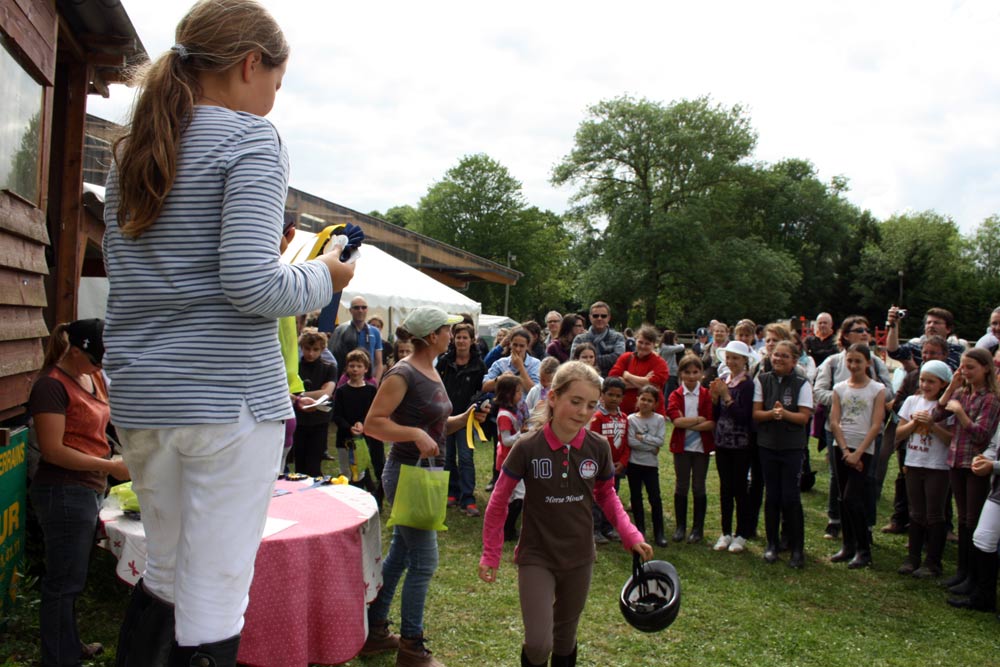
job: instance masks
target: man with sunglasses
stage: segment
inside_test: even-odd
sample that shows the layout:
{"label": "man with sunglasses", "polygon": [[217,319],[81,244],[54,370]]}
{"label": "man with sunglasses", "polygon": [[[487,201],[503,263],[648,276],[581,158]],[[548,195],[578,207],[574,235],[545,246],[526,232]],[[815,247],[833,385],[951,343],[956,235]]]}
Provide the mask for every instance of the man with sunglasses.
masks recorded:
{"label": "man with sunglasses", "polygon": [[921,349],[924,343],[930,336],[939,336],[948,341],[948,357],[944,360],[953,371],[957,369],[966,346],[953,337],[954,318],[951,312],[942,308],[930,308],[924,315],[924,334],[918,338],[913,338],[903,344],[899,343],[899,308],[894,305],[888,310],[887,319],[888,332],[886,347],[889,357],[900,361],[908,372],[920,367],[922,362]]}
{"label": "man with sunglasses", "polygon": [[571,357],[577,346],[586,342],[593,344],[597,351],[597,362],[601,375],[605,377],[621,355],[625,352],[625,339],[623,335],[610,327],[610,307],[604,301],[597,301],[590,307],[590,318],[591,326],[587,331],[575,337],[572,344]]}
{"label": "man with sunglasses", "polygon": [[367,351],[372,362],[367,372],[366,376],[376,387],[382,374],[383,362],[383,345],[380,332],[377,328],[367,323],[368,305],[365,297],[357,296],[352,299],[350,305],[351,321],[341,324],[334,330],[329,346],[336,360],[338,369],[346,369],[346,355],[358,347]]}

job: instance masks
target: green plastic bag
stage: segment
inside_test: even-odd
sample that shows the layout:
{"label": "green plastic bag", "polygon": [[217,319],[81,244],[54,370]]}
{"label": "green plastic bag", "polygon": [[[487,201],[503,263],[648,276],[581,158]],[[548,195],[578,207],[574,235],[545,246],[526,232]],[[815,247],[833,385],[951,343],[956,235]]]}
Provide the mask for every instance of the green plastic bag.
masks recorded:
{"label": "green plastic bag", "polygon": [[353,446],[351,451],[352,455],[352,481],[358,481],[363,477],[364,473],[370,469],[372,464],[367,442],[365,436],[355,436],[352,441]]}
{"label": "green plastic bag", "polygon": [[419,529],[443,531],[449,530],[444,522],[446,517],[449,472],[442,468],[430,467],[429,461],[427,466],[401,465],[399,478],[390,516],[386,526],[400,525]]}
{"label": "green plastic bag", "polygon": [[112,487],[109,491],[109,495],[115,496],[118,500],[121,510],[126,511],[140,511],[140,506],[136,495],[132,488],[132,482],[130,481]]}

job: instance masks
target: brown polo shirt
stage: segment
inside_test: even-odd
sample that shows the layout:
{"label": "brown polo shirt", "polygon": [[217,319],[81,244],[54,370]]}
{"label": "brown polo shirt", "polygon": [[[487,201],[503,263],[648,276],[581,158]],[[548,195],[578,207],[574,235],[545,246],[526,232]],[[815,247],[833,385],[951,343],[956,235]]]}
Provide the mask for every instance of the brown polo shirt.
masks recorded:
{"label": "brown polo shirt", "polygon": [[515,562],[521,565],[535,565],[568,570],[595,561],[592,512],[595,482],[599,479],[611,479],[614,475],[611,451],[607,439],[584,429],[569,443],[561,443],[547,424],[545,427],[523,437],[514,445],[503,466],[505,473],[525,482],[525,492],[521,536],[515,554]]}

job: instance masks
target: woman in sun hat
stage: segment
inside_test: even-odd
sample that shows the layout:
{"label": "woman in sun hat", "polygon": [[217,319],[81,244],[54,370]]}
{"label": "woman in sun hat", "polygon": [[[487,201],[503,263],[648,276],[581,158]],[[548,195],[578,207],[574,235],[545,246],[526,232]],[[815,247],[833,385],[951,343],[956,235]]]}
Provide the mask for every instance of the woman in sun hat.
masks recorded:
{"label": "woman in sun hat", "polygon": [[[391,503],[395,497],[401,466],[415,466],[422,459],[428,459],[433,465],[443,466],[447,435],[464,427],[475,406],[458,415],[452,415],[452,406],[445,387],[434,365],[434,360],[447,351],[452,338],[451,325],[462,321],[462,317],[449,315],[437,307],[423,306],[412,310],[396,331],[397,340],[411,340],[414,351],[386,372],[365,421],[365,434],[376,439],[393,442],[383,471],[382,482],[386,499]],[[383,586],[368,611],[369,635],[361,652],[365,655],[397,649],[397,665],[441,666],[424,644],[423,619],[426,599],[430,583],[438,562],[436,531],[395,525],[390,545],[382,566]],[[407,569],[401,600],[401,637],[388,630],[388,614],[397,586]],[[483,421],[487,414],[476,412],[476,420]]]}

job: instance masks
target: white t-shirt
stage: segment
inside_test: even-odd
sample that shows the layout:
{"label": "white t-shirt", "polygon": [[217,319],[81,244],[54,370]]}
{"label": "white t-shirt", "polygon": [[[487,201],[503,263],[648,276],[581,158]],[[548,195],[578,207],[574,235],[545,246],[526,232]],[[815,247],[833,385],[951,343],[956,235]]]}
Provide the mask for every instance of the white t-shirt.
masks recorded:
{"label": "white t-shirt", "polygon": [[[905,465],[909,467],[939,470],[948,470],[947,458],[949,446],[949,442],[943,440],[933,433],[921,434],[915,429],[908,438],[905,459]],[[938,402],[928,400],[920,395],[911,395],[905,401],[899,412],[900,418],[910,421],[915,413],[921,411],[933,412]],[[950,417],[946,423],[951,422],[954,418]]]}
{"label": "white t-shirt", "polygon": [[[840,400],[840,420],[845,442],[849,450],[855,450],[861,445],[872,425],[872,419],[875,402],[885,391],[885,386],[871,379],[864,388],[852,388],[846,380],[834,385],[833,390]],[[865,451],[870,454],[875,453],[871,445]]]}

